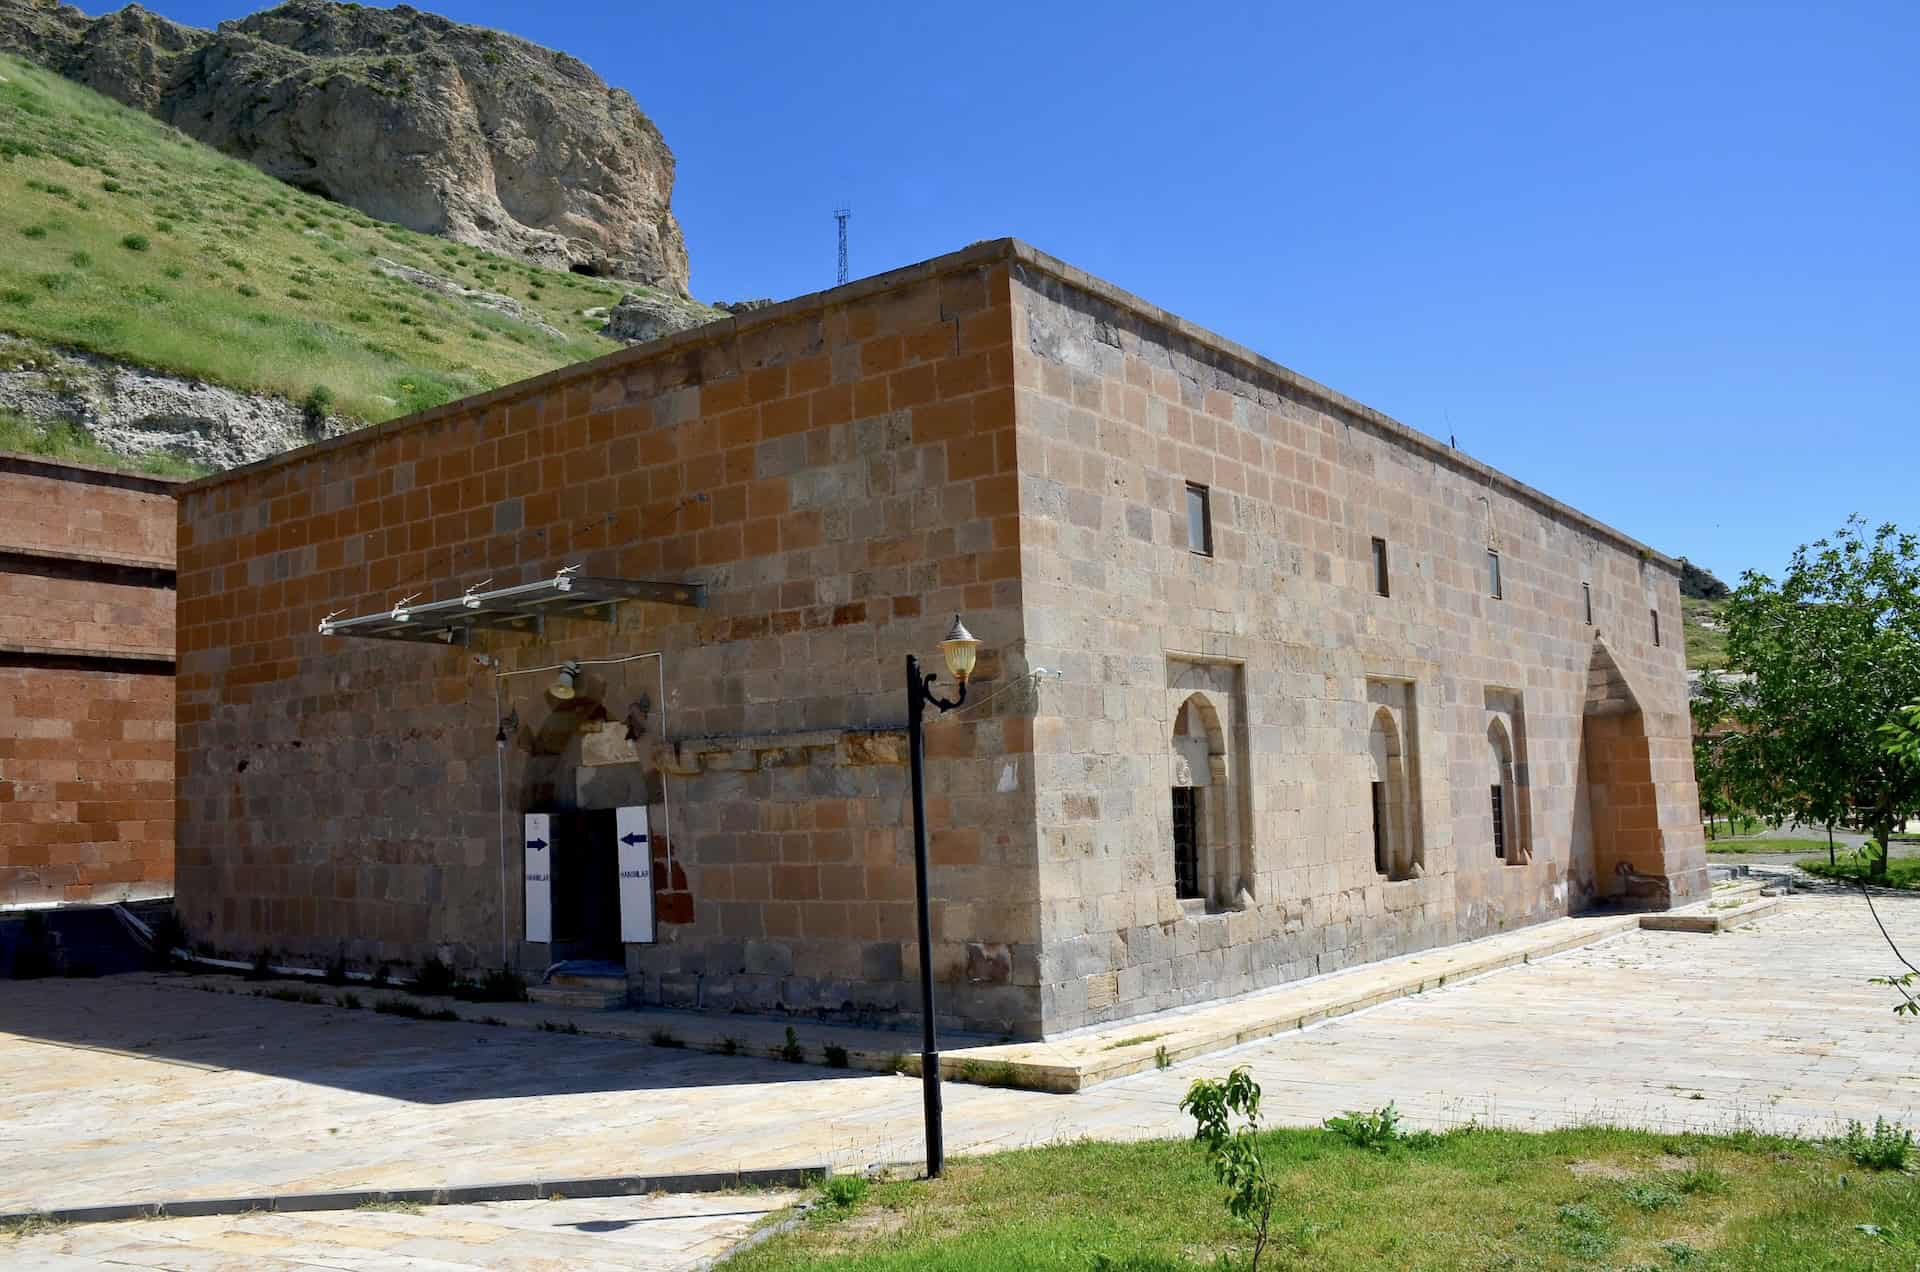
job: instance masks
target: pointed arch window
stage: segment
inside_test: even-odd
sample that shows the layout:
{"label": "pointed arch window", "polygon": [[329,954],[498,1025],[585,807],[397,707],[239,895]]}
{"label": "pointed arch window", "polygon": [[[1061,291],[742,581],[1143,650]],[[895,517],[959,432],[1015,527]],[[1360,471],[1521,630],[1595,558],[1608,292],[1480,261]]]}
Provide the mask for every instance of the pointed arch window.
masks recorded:
{"label": "pointed arch window", "polygon": [[1176,899],[1183,901],[1218,902],[1228,899],[1220,895],[1231,885],[1229,844],[1233,819],[1228,778],[1226,738],[1217,708],[1202,694],[1195,693],[1182,702],[1175,716],[1172,739],[1173,771],[1170,795],[1171,861]]}
{"label": "pointed arch window", "polygon": [[1371,857],[1375,875],[1388,882],[1421,878],[1425,871],[1420,794],[1417,687],[1414,681],[1391,677],[1368,676],[1365,686],[1366,720],[1364,768],[1371,829]]}
{"label": "pointed arch window", "polygon": [[1494,858],[1516,865],[1523,857],[1515,836],[1515,771],[1513,747],[1504,722],[1496,718],[1489,723],[1487,734],[1487,773],[1489,796],[1490,833]]}

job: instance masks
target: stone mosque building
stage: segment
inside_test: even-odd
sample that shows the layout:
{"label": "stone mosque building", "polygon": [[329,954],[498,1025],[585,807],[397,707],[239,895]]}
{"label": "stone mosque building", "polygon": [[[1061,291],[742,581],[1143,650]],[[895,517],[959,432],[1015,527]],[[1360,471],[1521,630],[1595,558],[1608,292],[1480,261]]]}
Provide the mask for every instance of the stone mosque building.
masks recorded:
{"label": "stone mosque building", "polygon": [[1003,240],[709,325],[188,485],[178,495],[178,912],[192,936],[241,956],[515,968],[533,980],[559,960],[612,961],[637,1002],[903,1023],[915,1018],[918,958],[905,761],[903,655],[933,651],[956,612],[984,643],[967,706],[927,723],[935,967],[946,1026],[1027,1038],[1224,996],[1598,907],[1661,908],[1702,897],[1707,885],[1690,746],[1676,561],[1340,394],[1017,242]]}

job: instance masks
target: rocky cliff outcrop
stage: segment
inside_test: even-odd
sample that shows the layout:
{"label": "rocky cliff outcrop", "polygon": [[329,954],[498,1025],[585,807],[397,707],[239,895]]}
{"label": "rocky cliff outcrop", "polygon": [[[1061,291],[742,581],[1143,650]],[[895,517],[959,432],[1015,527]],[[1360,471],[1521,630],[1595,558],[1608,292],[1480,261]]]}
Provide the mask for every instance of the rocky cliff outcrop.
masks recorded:
{"label": "rocky cliff outcrop", "polygon": [[0,333],[0,409],[41,424],[64,423],[79,427],[108,449],[127,456],[167,455],[207,469],[223,469],[255,461],[347,431],[354,422],[335,416],[321,416],[276,396],[249,393],[124,364],[83,352],[51,348]]}
{"label": "rocky cliff outcrop", "polygon": [[648,342],[698,324],[690,321],[685,306],[668,302],[665,298],[630,292],[622,296],[620,302],[608,310],[601,334],[631,345]]}
{"label": "rocky cliff outcrop", "polygon": [[402,5],[389,9],[299,0],[206,31],[176,24],[133,5],[95,20],[54,0],[0,0],[0,48],[16,52],[296,185],[416,230],[523,257],[540,265],[638,281],[685,295],[689,272],[684,241],[670,207],[675,160],[659,132],[626,91],[610,88],[576,58],[495,31],[467,26]]}

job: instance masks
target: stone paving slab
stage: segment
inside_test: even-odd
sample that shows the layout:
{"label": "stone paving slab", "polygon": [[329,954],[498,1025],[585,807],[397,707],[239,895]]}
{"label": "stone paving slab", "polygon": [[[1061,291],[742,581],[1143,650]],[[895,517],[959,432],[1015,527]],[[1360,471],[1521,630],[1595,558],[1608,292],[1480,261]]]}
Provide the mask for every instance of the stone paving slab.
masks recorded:
{"label": "stone paving slab", "polygon": [[[1037,1090],[1072,1092],[1299,1029],[1399,998],[1424,992],[1616,936],[1638,927],[1638,915],[1563,918],[1473,941],[1356,967],[1228,1000],[1099,1026],[1042,1042],[978,1046],[942,1054],[942,1077],[966,1078],[1000,1064],[1009,1068],[1015,1085]],[[907,1066],[918,1072],[917,1056]]]}
{"label": "stone paving slab", "polygon": [[690,1272],[727,1253],[759,1223],[799,1198],[798,1192],[779,1191],[712,1195],[529,1201],[447,1206],[418,1211],[359,1210],[321,1214],[259,1214],[70,1226],[16,1238],[0,1237],[0,1262],[8,1268],[51,1272],[124,1266],[203,1272],[226,1268],[263,1272],[336,1272],[340,1269],[417,1269],[433,1272],[581,1272],[643,1268],[653,1272]]}
{"label": "stone paving slab", "polygon": [[[916,1159],[921,1149],[920,1086],[914,1078],[722,1057],[632,1041],[426,1021],[218,994],[158,991],[138,977],[0,985],[0,1211],[162,1198],[337,1189],[434,1187],[497,1180],[781,1166],[824,1161],[844,1169]],[[1262,1110],[1273,1124],[1312,1123],[1345,1110],[1395,1103],[1411,1126],[1443,1127],[1473,1119],[1529,1129],[1603,1119],[1659,1129],[1726,1129],[1740,1123],[1789,1133],[1830,1134],[1850,1118],[1920,1121],[1914,1026],[1892,1015],[1890,991],[1866,983],[1893,961],[1858,896],[1799,896],[1756,922],[1712,938],[1642,930],[1069,1096],[965,1085],[946,1089],[947,1144],[954,1154],[1075,1139],[1190,1134],[1177,1104],[1191,1080],[1247,1064],[1267,1091]],[[1909,953],[1920,946],[1920,898],[1878,897],[1881,916]]]}
{"label": "stone paving slab", "polygon": [[[335,986],[308,979],[245,980],[222,974],[171,972],[135,974],[156,990],[181,990],[273,998],[277,995],[316,996],[328,1003],[350,996],[367,1009],[387,1000],[403,1000],[428,1013],[451,1012],[464,1021],[520,1029],[631,1041],[733,1056],[888,1073],[902,1070],[917,1057],[919,1033],[744,1014],[718,1014],[654,1008],[615,1009],[550,1001],[514,1003],[470,1002],[444,996],[415,995],[395,988],[374,988],[362,983]],[[993,1041],[975,1034],[942,1035],[942,1047],[969,1048]],[[789,1042],[798,1047],[798,1060],[787,1060]],[[829,1044],[845,1054],[830,1059]]]}
{"label": "stone paving slab", "polygon": [[1752,900],[1729,898],[1714,900],[1706,910],[1696,906],[1681,910],[1642,916],[1640,926],[1647,930],[1711,934],[1726,931],[1753,921],[1779,908],[1784,902],[1779,898],[1756,898]]}
{"label": "stone paving slab", "polygon": [[[998,1042],[967,1034],[942,1035],[942,1075],[947,1080],[1066,1093],[1304,1027],[1409,994],[1415,994],[1618,935],[1640,924],[1641,916],[1619,914],[1563,918],[1482,939],[1355,967],[1219,1002],[1095,1026],[1041,1043]],[[665,1009],[609,1010],[554,1001],[489,1005],[357,985],[334,987],[303,980],[237,981],[232,978],[168,973],[151,976],[156,988],[263,994],[319,995],[330,1002],[348,994],[367,1004],[404,997],[428,1012],[450,1011],[467,1021],[640,1041],[736,1056],[761,1057],[877,1072],[919,1074],[918,1034],[748,1015],[675,1011]],[[1758,884],[1722,885],[1716,899],[1760,889]],[[1705,909],[1705,901],[1677,914]]]}
{"label": "stone paving slab", "polygon": [[[1761,881],[1733,881],[1716,885],[1710,898],[1660,915],[1611,914],[1568,917],[1473,941],[1364,965],[1227,1000],[1084,1029],[1046,1042],[975,1046],[942,1053],[942,1077],[963,1079],[1004,1064],[1016,1085],[1037,1090],[1071,1092],[1308,1027],[1354,1012],[1608,939],[1639,927],[1657,927],[1650,919],[1678,917],[1672,931],[1718,931],[1721,925],[1700,926],[1716,918],[1726,927],[1736,913],[1755,918],[1776,903],[1759,904]],[[1755,903],[1736,911],[1714,909],[1750,899]],[[917,1056],[907,1060],[906,1071],[918,1073]]]}

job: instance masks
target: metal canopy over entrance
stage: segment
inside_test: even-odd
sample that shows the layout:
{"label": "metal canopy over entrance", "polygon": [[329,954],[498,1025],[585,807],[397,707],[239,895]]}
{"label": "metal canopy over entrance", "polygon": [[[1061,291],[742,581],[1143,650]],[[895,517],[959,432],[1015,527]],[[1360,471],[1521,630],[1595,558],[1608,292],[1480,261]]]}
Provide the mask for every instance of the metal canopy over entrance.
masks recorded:
{"label": "metal canopy over entrance", "polygon": [[350,618],[326,617],[317,628],[324,636],[352,636],[452,646],[466,646],[475,627],[533,634],[542,633],[548,616],[613,623],[619,602],[638,601],[698,607],[705,605],[705,584],[663,582],[578,575],[570,568],[542,581],[482,592],[477,585],[460,597],[414,605],[410,596],[384,612]]}

